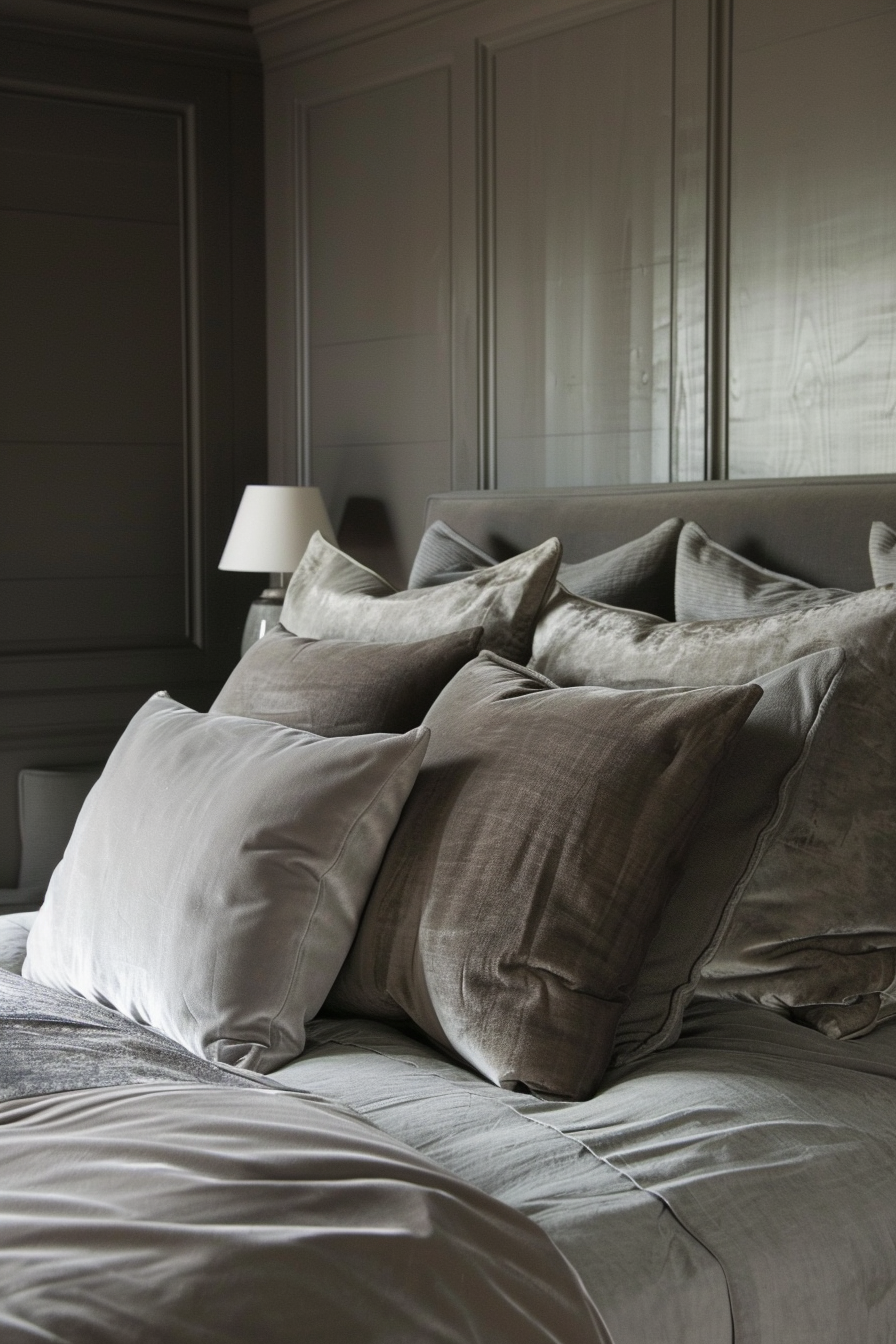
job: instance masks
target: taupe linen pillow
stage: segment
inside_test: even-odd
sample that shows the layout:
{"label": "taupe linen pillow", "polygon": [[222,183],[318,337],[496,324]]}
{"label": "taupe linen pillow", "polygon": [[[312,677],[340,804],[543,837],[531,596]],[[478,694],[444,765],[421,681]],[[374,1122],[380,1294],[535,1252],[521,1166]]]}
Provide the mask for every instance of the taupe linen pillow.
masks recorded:
{"label": "taupe linen pillow", "polygon": [[879,586],[896,582],[896,531],[883,522],[877,521],[872,523],[869,539],[869,555],[874,583]]}
{"label": "taupe linen pillow", "polygon": [[407,1018],[503,1088],[524,1085],[540,1092],[579,1099],[593,1094],[609,1061],[616,1025],[674,877],[677,858],[704,805],[711,776],[762,691],[756,686],[622,692],[593,687],[559,690],[543,677],[484,653],[447,686],[424,721],[432,733],[427,757],[391,843],[351,952],[327,1004],[337,1011],[398,1020]]}
{"label": "taupe linen pillow", "polygon": [[268,720],[328,737],[378,732],[403,733],[419,725],[436,696],[461,667],[478,653],[482,638],[481,627],[411,643],[375,644],[344,640],[303,640],[278,625],[243,656],[209,711]]}
{"label": "taupe linen pillow", "polygon": [[528,658],[534,621],[554,581],[561,554],[560,543],[554,538],[516,557],[439,588],[395,591],[388,582],[327,542],[316,532],[287,588],[280,623],[291,633],[307,638],[358,640],[364,642],[408,642],[481,626],[483,630],[483,646],[508,657]]}
{"label": "taupe linen pillow", "polygon": [[795,610],[831,602],[850,595],[846,590],[816,587],[801,580],[763,568],[715,542],[696,523],[686,523],[679,538],[675,577],[675,616],[678,621],[717,620],[758,616],[777,611]]}
{"label": "taupe linen pillow", "polygon": [[389,838],[426,750],[429,732],[327,739],[244,718],[198,714],[160,695],[139,710],[116,746],[87,801],[28,938],[24,977],[116,1008],[213,1060],[267,1073],[303,1051],[306,1023],[318,1011],[344,959]]}
{"label": "taupe linen pillow", "polygon": [[896,595],[887,588],[868,590],[823,606],[729,621],[666,624],[645,615],[603,607],[560,593],[549,603],[535,633],[534,665],[563,685],[592,677],[621,686],[735,683],[756,677],[805,654],[839,644],[847,654],[841,681],[819,731],[786,820],[764,853],[742,895],[718,950],[702,972],[699,993],[800,1010],[832,1005],[818,1025],[829,1035],[849,1035],[873,1026],[896,972]]}
{"label": "taupe linen pillow", "polygon": [[[674,585],[677,541],[684,522],[675,518],[665,521],[643,536],[610,551],[578,563],[561,563],[558,578],[569,591],[613,605],[635,608],[670,618],[674,615]],[[453,581],[472,571],[495,565],[494,560],[439,519],[427,529],[421,541],[409,581],[409,588],[433,586]]]}

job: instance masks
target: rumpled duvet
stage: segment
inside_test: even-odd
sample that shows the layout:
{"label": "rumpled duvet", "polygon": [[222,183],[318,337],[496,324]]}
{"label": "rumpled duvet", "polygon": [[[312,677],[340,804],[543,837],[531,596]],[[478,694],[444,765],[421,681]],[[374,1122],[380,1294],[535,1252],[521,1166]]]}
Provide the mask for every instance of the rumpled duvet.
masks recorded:
{"label": "rumpled duvet", "polygon": [[11,1344],[346,1344],[608,1344],[609,1338],[579,1278],[545,1232],[524,1216],[459,1179],[336,1103],[196,1058],[171,1041],[108,1010],[0,971],[0,1341]]}

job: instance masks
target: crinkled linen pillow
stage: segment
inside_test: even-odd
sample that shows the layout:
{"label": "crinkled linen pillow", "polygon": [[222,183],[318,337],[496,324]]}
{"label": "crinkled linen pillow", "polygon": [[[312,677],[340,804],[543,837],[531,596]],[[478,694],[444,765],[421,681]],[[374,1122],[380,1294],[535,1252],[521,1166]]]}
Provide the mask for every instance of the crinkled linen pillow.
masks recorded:
{"label": "crinkled linen pillow", "polygon": [[872,523],[869,539],[869,554],[874,584],[880,586],[896,582],[896,531],[883,522],[877,521]]}
{"label": "crinkled linen pillow", "polygon": [[623,691],[593,688],[557,689],[543,676],[483,653],[450,682],[424,720],[432,734],[427,756],[390,845],[353,947],[327,1004],[334,1011],[390,1020],[408,1019],[497,1084],[579,1099],[594,1094],[610,1058],[616,1026],[674,877],[678,856],[705,804],[712,775],[762,691],[754,686],[683,690]]}
{"label": "crinkled linen pillow", "polygon": [[678,621],[717,620],[756,616],[828,603],[850,595],[846,590],[816,587],[804,581],[763,568],[715,542],[696,523],[686,523],[679,536],[675,575],[675,616]]}
{"label": "crinkled linen pillow", "polygon": [[268,720],[328,737],[378,732],[401,733],[419,725],[437,695],[463,665],[478,654],[483,632],[480,627],[411,643],[380,644],[343,640],[300,639],[278,625],[245,653],[212,705],[210,711]]}
{"label": "crinkled linen pillow", "polygon": [[558,592],[546,609],[535,634],[533,665],[563,685],[589,679],[616,685],[693,685],[743,682],[812,652],[840,645],[847,655],[842,674],[785,817],[748,880],[717,950],[702,972],[699,993],[786,1008],[832,1037],[868,1031],[892,1002],[896,962],[896,596],[890,589],[873,589],[820,606],[737,620],[666,624],[640,613],[622,612]]}
{"label": "crinkled linen pillow", "polygon": [[[568,590],[594,600],[672,617],[676,548],[683,521],[673,517],[644,535],[607,552],[578,563],[561,563],[557,577]],[[474,571],[495,565],[493,558],[438,519],[424,533],[409,579],[409,588],[429,587],[455,581]]]}
{"label": "crinkled linen pillow", "polygon": [[325,738],[241,717],[199,714],[159,695],[134,715],[87,800],[29,935],[23,976],[110,1006],[132,1019],[147,1024],[209,1059],[266,1073],[302,1053],[306,1022],[319,1010],[348,950],[390,836],[425,753],[429,732],[422,727],[405,734]]}
{"label": "crinkled linen pillow", "polygon": [[523,659],[529,655],[533,625],[555,578],[561,554],[560,542],[553,538],[509,560],[440,587],[396,592],[388,582],[327,542],[316,532],[287,588],[280,620],[285,629],[303,638],[357,640],[363,642],[409,642],[480,626],[483,630],[483,646],[507,657]]}

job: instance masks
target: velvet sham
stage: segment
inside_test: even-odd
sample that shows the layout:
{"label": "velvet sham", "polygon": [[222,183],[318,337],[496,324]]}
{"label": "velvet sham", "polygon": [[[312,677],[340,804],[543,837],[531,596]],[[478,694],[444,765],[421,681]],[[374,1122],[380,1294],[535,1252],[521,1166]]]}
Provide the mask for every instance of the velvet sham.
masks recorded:
{"label": "velvet sham", "polygon": [[844,648],[846,659],[838,688],[815,740],[787,814],[746,885],[718,948],[701,973],[699,993],[787,1009],[831,1036],[849,1036],[870,1029],[879,1018],[896,978],[896,905],[892,897],[896,855],[896,595],[887,588],[868,590],[825,605],[751,618],[668,624],[638,613],[620,611],[557,592],[535,631],[534,666],[564,686],[591,679],[618,686],[739,683],[762,675],[791,660],[835,645]]}
{"label": "velvet sham", "polygon": [[874,583],[879,586],[896,582],[896,531],[883,522],[875,521],[871,527],[869,539],[869,555]]}
{"label": "velvet sham", "polygon": [[677,860],[706,801],[711,777],[762,691],[756,685],[690,690],[620,691],[589,687],[559,689],[541,675],[483,653],[451,681],[425,718],[432,735],[425,762],[392,839],[353,947],[327,1003],[333,1011],[390,1020],[410,1019],[431,1038],[501,1086],[577,1099],[593,1095],[609,1062],[616,1026],[675,876]]}
{"label": "velvet sham", "polygon": [[357,640],[363,642],[409,642],[482,626],[484,647],[511,658],[528,658],[535,620],[554,582],[561,555],[560,542],[552,538],[529,551],[442,587],[396,592],[387,581],[336,548],[316,532],[288,586],[280,622],[291,633],[304,638]]}
{"label": "velvet sham", "polygon": [[675,616],[678,621],[717,620],[756,616],[828,603],[850,595],[846,590],[817,587],[799,579],[772,571],[750,561],[714,541],[695,522],[685,524],[679,537],[675,575]]}
{"label": "velvet sham", "polygon": [[[670,618],[674,616],[674,581],[677,541],[684,522],[674,517],[667,520],[644,535],[607,552],[577,563],[561,563],[557,577],[569,591],[610,604],[642,610]],[[436,586],[456,580],[473,571],[493,566],[496,561],[440,519],[424,532],[409,579],[409,588]]]}
{"label": "velvet sham", "polygon": [[23,976],[109,1006],[214,1061],[267,1073],[303,1051],[305,1023],[318,1011],[344,960],[385,848],[425,753],[429,732],[421,727],[407,734],[325,738],[246,718],[194,713],[161,694],[149,700],[128,725],[85,804],[29,934]]}
{"label": "velvet sham", "polygon": [[303,640],[278,625],[245,654],[211,706],[211,714],[230,714],[271,721],[326,737],[382,732],[403,733],[419,725],[437,695],[462,666],[478,653],[482,638],[481,627],[410,643],[375,644],[346,640]]}

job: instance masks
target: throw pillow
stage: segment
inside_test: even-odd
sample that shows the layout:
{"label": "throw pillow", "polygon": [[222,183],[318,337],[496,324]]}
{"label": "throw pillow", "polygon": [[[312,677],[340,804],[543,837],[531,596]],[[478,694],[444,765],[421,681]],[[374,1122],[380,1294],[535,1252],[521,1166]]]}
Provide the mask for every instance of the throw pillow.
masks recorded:
{"label": "throw pillow", "polygon": [[427,757],[391,843],[351,952],[327,1004],[338,1011],[397,1020],[409,1018],[429,1036],[505,1088],[527,1087],[548,1094],[582,1099],[594,1093],[610,1058],[616,1026],[675,876],[677,860],[706,801],[711,776],[760,695],[758,686],[628,692],[593,688],[558,689],[544,677],[484,653],[450,682],[424,720],[432,734]]}
{"label": "throw pillow", "polygon": [[139,710],[119,741],[86,803],[29,936],[23,976],[107,1005],[215,1061],[267,1073],[303,1051],[305,1022],[317,1013],[345,957],[389,838],[425,753],[429,732],[327,739],[251,719],[196,713],[161,695]]}
{"label": "throw pillow", "polygon": [[869,539],[869,553],[874,583],[879,586],[896,582],[896,531],[883,522],[872,522]]}

